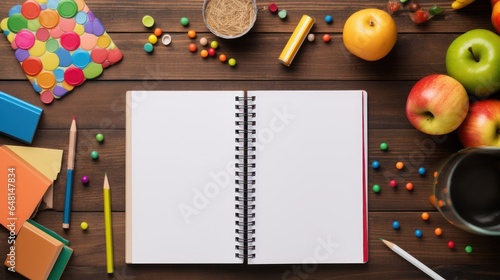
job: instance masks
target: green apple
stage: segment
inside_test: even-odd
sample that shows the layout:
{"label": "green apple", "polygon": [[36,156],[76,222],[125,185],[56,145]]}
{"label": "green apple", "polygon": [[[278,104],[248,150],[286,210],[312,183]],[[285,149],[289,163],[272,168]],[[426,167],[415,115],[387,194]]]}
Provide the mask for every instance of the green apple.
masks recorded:
{"label": "green apple", "polygon": [[465,88],[469,94],[473,94],[481,98],[487,97],[500,90],[500,37],[493,32],[485,29],[473,29],[457,37],[450,45],[446,53],[446,67],[448,75],[459,81]]}

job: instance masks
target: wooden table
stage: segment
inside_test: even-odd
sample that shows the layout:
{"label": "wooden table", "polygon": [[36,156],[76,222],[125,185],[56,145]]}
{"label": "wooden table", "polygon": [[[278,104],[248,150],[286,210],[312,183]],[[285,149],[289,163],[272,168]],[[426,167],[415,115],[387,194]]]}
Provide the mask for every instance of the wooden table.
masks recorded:
{"label": "wooden table", "polygon": [[[0,40],[0,89],[43,108],[44,113],[32,146],[65,150],[62,171],[55,185],[55,210],[38,213],[35,220],[59,233],[70,241],[74,254],[64,274],[64,279],[371,279],[427,279],[426,275],[388,249],[378,238],[383,237],[396,243],[447,279],[500,279],[500,239],[473,235],[460,230],[445,221],[429,202],[432,186],[432,172],[437,168],[439,161],[461,147],[455,133],[439,137],[428,136],[415,130],[405,117],[405,105],[407,94],[417,80],[432,73],[446,73],[445,56],[448,45],[461,33],[476,28],[491,29],[489,1],[479,1],[460,11],[450,10],[451,1],[419,1],[425,9],[437,4],[446,9],[443,16],[418,27],[409,19],[407,8],[394,17],[398,28],[398,40],[390,55],[377,62],[364,62],[347,52],[342,42],[342,28],[347,18],[359,9],[376,7],[384,9],[386,1],[289,1],[285,0],[277,2],[279,8],[288,10],[288,18],[284,20],[266,10],[268,2],[258,1],[259,12],[256,24],[250,33],[240,39],[228,40],[217,39],[204,25],[201,10],[203,0],[166,1],[86,0],[87,4],[104,25],[124,54],[124,60],[106,70],[98,79],[89,81],[52,105],[42,104],[21,70],[6,39]],[[125,242],[125,91],[134,90],[260,90],[311,89],[324,90],[363,89],[369,93],[369,161],[378,160],[383,167],[378,171],[369,170],[369,262],[363,265],[320,265],[306,272],[297,265],[250,266],[246,265],[126,265],[124,260]],[[69,127],[73,114],[77,117],[79,126],[71,230],[61,229]],[[305,42],[290,68],[280,64],[277,58],[303,13],[317,18],[313,31],[317,36],[314,43]],[[106,273],[102,185],[105,170],[109,177],[112,195],[115,272],[111,278]],[[188,51],[188,29],[194,29],[200,37],[220,41],[220,51],[237,59],[237,66],[233,68],[212,58],[204,59]],[[143,46],[150,32],[140,22],[147,13],[155,18],[157,25],[172,36],[171,46],[157,45],[152,54],[144,53]],[[13,5],[20,4],[21,0],[2,0],[0,4],[0,14],[4,17]],[[5,256],[7,251],[7,232],[3,229],[0,233],[0,256]],[[19,279],[5,268],[0,273],[0,279]],[[401,160],[407,165],[403,172],[395,172],[394,163]],[[387,182],[394,177],[398,179],[400,186],[394,191]],[[77,181],[84,175],[90,176],[90,184],[85,187]],[[0,136],[0,144],[20,144],[4,136]],[[94,161],[89,157],[92,150],[100,151],[100,160]],[[380,184],[383,190],[378,195],[371,191],[372,184]],[[94,139],[98,132],[104,133],[105,141],[101,145]],[[178,22],[183,15],[191,20],[188,28]],[[326,14],[333,15],[334,24],[326,24],[323,19]],[[417,169],[423,165],[430,173],[419,177]],[[430,213],[430,220],[425,222],[419,217],[424,210]],[[442,227],[444,234],[440,238],[433,234],[435,227]],[[404,188],[405,182],[413,182],[415,188],[411,193]],[[380,142],[387,142],[390,148],[385,153],[379,149]],[[89,223],[89,229],[83,232],[78,226],[83,220]],[[391,224],[396,219],[402,224],[399,231],[393,230]],[[320,37],[327,32],[333,40],[325,44]],[[424,232],[424,237],[419,239],[412,233],[418,228]],[[472,255],[463,252],[466,245],[474,246]],[[456,250],[447,249],[449,239],[456,243]]]}

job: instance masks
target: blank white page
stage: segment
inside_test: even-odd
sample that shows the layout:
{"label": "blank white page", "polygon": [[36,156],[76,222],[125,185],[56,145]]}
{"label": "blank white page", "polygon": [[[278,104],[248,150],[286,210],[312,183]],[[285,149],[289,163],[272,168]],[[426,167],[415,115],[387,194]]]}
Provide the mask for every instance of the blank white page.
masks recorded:
{"label": "blank white page", "polygon": [[135,91],[127,93],[127,148],[126,263],[242,263],[241,259],[236,258],[235,241],[235,128],[235,96],[242,96],[242,91]]}
{"label": "blank white page", "polygon": [[256,125],[257,135],[255,200],[255,258],[248,261],[252,264],[303,263],[363,263],[367,261],[366,180],[367,132],[366,112],[366,91],[251,91],[247,94],[256,96]]}

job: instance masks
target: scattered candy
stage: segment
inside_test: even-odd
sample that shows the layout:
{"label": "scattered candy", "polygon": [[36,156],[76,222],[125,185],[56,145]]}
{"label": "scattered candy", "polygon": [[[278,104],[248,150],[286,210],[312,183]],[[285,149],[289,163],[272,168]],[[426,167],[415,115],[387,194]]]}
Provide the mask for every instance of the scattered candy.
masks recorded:
{"label": "scattered candy", "polygon": [[229,65],[231,66],[235,66],[236,64],[236,60],[234,58],[230,58],[228,62]]}
{"label": "scattered candy", "polygon": [[409,191],[412,191],[414,186],[413,185],[411,182],[408,182],[405,187],[407,187],[405,188]]}
{"label": "scattered candy", "polygon": [[396,180],[390,180],[390,182],[389,183],[392,188],[394,188],[398,185],[397,184]]}
{"label": "scattered candy", "polygon": [[402,170],[404,167],[404,163],[400,161],[396,163],[396,167],[398,170]]}
{"label": "scattered candy", "polygon": [[216,52],[214,48],[209,48],[208,51],[208,55],[213,57],[214,56],[216,55]]}
{"label": "scattered candy", "polygon": [[454,249],[455,247],[455,245],[454,241],[449,241],[447,244],[447,245],[449,249]]}
{"label": "scattered candy", "polygon": [[313,42],[315,39],[315,35],[313,33],[309,33],[307,37],[307,39],[309,42]]}
{"label": "scattered candy", "polygon": [[156,28],[153,33],[154,33],[155,36],[160,37],[163,32],[161,28]]}
{"label": "scattered candy", "polygon": [[209,43],[208,42],[207,38],[203,37],[199,40],[200,45],[205,46]]}
{"label": "scattered candy", "polygon": [[397,221],[393,221],[392,225],[393,229],[398,230],[400,229],[400,223]]}
{"label": "scattered candy", "polygon": [[331,36],[328,34],[324,34],[322,38],[323,41],[326,42],[326,43],[331,41]]}
{"label": "scattered candy", "polygon": [[378,184],[374,184],[372,188],[373,192],[378,193],[380,192],[381,188]]}
{"label": "scattered candy", "polygon": [[89,182],[89,177],[87,176],[82,176],[81,181],[83,184],[88,184]]}
{"label": "scattered candy", "polygon": [[278,17],[281,19],[285,19],[287,16],[287,11],[285,10],[280,10],[278,13]]}
{"label": "scattered candy", "polygon": [[103,142],[104,140],[104,135],[102,133],[98,133],[97,135],[96,133],[96,140],[99,142]]}
{"label": "scattered candy", "polygon": [[436,228],[434,231],[435,235],[440,236],[441,236],[443,232],[441,228]]}
{"label": "scattered candy", "polygon": [[410,12],[415,12],[421,9],[421,8],[420,4],[416,3],[418,2],[412,1],[413,2],[409,4],[408,8]]}
{"label": "scattered candy", "polygon": [[161,38],[162,43],[166,46],[170,44],[172,40],[171,35],[167,34],[165,34],[164,36],[163,34],[162,40]]}
{"label": "scattered candy", "polygon": [[148,37],[148,42],[154,45],[155,44],[157,43],[158,39],[158,37],[156,35],[152,34]]}
{"label": "scattered candy", "polygon": [[182,17],[180,20],[181,25],[185,26],[189,25],[189,19],[186,17]]}
{"label": "scattered candy", "polygon": [[333,21],[333,17],[330,15],[326,15],[325,17],[325,21],[327,24],[331,24]]}
{"label": "scattered candy", "polygon": [[190,52],[196,52],[197,48],[197,45],[193,43],[191,43],[188,48]]}
{"label": "scattered candy", "polygon": [[383,151],[389,150],[388,149],[388,144],[384,142],[383,141],[380,145],[380,149]]}
{"label": "scattered candy", "polygon": [[213,41],[210,43],[210,47],[214,49],[217,49],[219,45],[217,41]]}
{"label": "scattered candy", "polygon": [[208,51],[206,50],[201,50],[200,55],[204,58],[208,57]]}
{"label": "scattered candy", "polygon": [[422,231],[418,229],[416,230],[415,231],[415,235],[417,238],[421,238],[423,235]]}
{"label": "scattered candy", "polygon": [[442,8],[437,5],[435,5],[429,9],[429,13],[434,16],[436,16],[440,15],[445,11]]}
{"label": "scattered candy", "polygon": [[87,222],[82,222],[80,225],[81,229],[85,231],[86,230],[87,230],[89,226]]}
{"label": "scattered candy", "polygon": [[421,215],[422,220],[426,221],[429,220],[430,216],[427,212],[423,212]]}
{"label": "scattered candy", "polygon": [[152,16],[146,15],[142,18],[142,22],[144,26],[149,28],[153,26],[155,22],[154,18]]}
{"label": "scattered candy", "polygon": [[193,30],[189,30],[188,33],[188,37],[192,39],[196,37],[196,32]]}
{"label": "scattered candy", "polygon": [[401,6],[401,4],[396,0],[390,0],[387,5],[387,9],[390,13],[394,13],[400,10]]}
{"label": "scattered candy", "polygon": [[94,160],[99,158],[99,155],[97,151],[92,151],[91,154],[91,158],[94,159]]}
{"label": "scattered candy", "polygon": [[423,175],[422,176],[426,174],[426,169],[424,167],[420,167],[418,170],[419,175]]}
{"label": "scattered candy", "polygon": [[428,12],[423,10],[424,9],[420,9],[412,13],[409,14],[409,15],[412,21],[417,24],[421,24],[427,22],[431,17],[431,16]]}
{"label": "scattered candy", "polygon": [[146,43],[144,46],[144,50],[149,53],[151,53],[152,52],[154,48],[152,44],[150,43]]}
{"label": "scattered candy", "polygon": [[472,253],[472,246],[468,245],[465,247],[465,252],[469,254]]}
{"label": "scattered candy", "polygon": [[276,13],[278,10],[277,4],[273,3],[270,3],[269,5],[269,9],[271,13]]}
{"label": "scattered candy", "polygon": [[377,169],[381,166],[380,165],[379,161],[375,160],[372,162],[372,168]]}
{"label": "scattered candy", "polygon": [[219,56],[219,60],[222,62],[226,62],[227,60],[227,56],[224,54],[220,54]]}

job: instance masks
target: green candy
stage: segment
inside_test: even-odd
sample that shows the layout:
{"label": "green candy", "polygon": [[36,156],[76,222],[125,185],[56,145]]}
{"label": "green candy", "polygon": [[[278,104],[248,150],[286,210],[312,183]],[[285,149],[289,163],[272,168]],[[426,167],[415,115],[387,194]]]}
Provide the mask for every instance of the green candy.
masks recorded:
{"label": "green candy", "polygon": [[436,5],[435,5],[429,9],[429,13],[434,16],[435,16],[439,15],[443,13],[443,9],[440,7]]}

